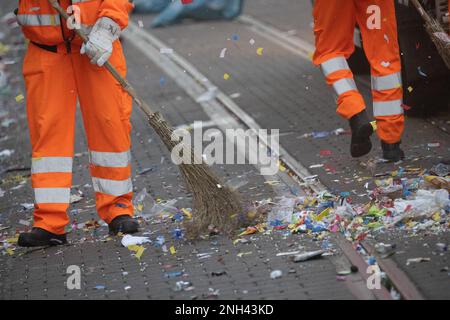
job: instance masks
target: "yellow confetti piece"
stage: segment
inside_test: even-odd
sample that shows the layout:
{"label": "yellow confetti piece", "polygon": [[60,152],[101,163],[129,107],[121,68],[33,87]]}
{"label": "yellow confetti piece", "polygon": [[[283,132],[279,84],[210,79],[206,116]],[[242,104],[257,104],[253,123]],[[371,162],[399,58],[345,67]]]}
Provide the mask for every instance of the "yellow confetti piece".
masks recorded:
{"label": "yellow confetti piece", "polygon": [[256,52],[258,54],[256,55],[262,56],[264,52],[264,48],[260,47],[261,48],[258,48]]}
{"label": "yellow confetti piece", "polygon": [[140,259],[142,255],[145,250],[145,247],[137,245],[131,245],[127,247],[130,251],[134,251],[135,252],[134,256],[138,259],[140,260]]}
{"label": "yellow confetti piece", "polygon": [[131,251],[137,252],[138,251],[140,246],[138,245],[129,245],[127,248]]}
{"label": "yellow confetti piece", "polygon": [[136,253],[135,252],[135,256],[139,261],[142,255],[145,250],[145,248],[144,247],[140,247]]}
{"label": "yellow confetti piece", "polygon": [[284,165],[279,161],[277,161],[278,166],[280,171],[282,172],[286,171],[286,167],[284,167]]}
{"label": "yellow confetti piece", "polygon": [[24,100],[24,96],[21,94],[17,95],[15,98],[16,102],[20,102]]}
{"label": "yellow confetti piece", "polygon": [[14,244],[18,242],[18,237],[13,237],[15,238],[9,238],[7,239],[7,243]]}
{"label": "yellow confetti piece", "polygon": [[407,89],[410,93],[414,90],[413,87],[409,86]]}
{"label": "yellow confetti piece", "polygon": [[8,254],[12,256],[13,254],[14,256],[14,252],[13,249],[9,248],[7,248],[6,251]]}
{"label": "yellow confetti piece", "polygon": [[192,213],[188,210],[186,208],[182,208],[181,210],[185,216],[189,219],[193,218],[192,217]]}
{"label": "yellow confetti piece", "polygon": [[332,208],[328,207],[319,214],[316,219],[318,221],[320,221],[327,216],[328,216],[328,215],[330,212],[331,209]]}
{"label": "yellow confetti piece", "polygon": [[376,121],[374,121],[370,122],[370,123],[373,129],[373,131],[376,131],[377,129],[377,125]]}
{"label": "yellow confetti piece", "polygon": [[142,204],[138,204],[136,209],[140,212],[142,212],[143,208],[143,205]]}
{"label": "yellow confetti piece", "polygon": [[223,76],[224,80],[228,80],[230,77],[231,76],[227,73],[226,72]]}
{"label": "yellow confetti piece", "polygon": [[439,212],[437,212],[433,214],[432,219],[435,221],[439,221],[441,220],[441,216]]}
{"label": "yellow confetti piece", "polygon": [[175,255],[177,251],[176,250],[174,246],[172,245],[169,250],[171,251],[169,252],[173,255]]}

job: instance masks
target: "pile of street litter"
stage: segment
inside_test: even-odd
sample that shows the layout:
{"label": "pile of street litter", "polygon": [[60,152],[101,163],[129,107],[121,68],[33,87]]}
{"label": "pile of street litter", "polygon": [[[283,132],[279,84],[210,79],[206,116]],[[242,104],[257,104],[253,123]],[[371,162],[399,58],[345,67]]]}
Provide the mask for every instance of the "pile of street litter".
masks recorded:
{"label": "pile of street litter", "polygon": [[353,203],[350,192],[342,192],[337,195],[326,192],[297,197],[284,197],[275,203],[267,200],[257,204],[255,208],[271,205],[266,220],[245,229],[240,235],[269,232],[277,230],[288,230],[293,234],[309,234],[320,240],[325,238],[327,234],[341,232],[349,239],[353,241],[360,241],[375,232],[381,232],[395,228],[407,231],[410,234],[416,234],[421,231],[439,233],[449,229],[449,222],[450,202],[449,197],[450,183],[449,166],[441,163],[428,171],[424,171],[412,177],[405,174],[405,170],[401,168],[383,179],[375,180],[373,189],[367,191],[370,200],[365,204]]}

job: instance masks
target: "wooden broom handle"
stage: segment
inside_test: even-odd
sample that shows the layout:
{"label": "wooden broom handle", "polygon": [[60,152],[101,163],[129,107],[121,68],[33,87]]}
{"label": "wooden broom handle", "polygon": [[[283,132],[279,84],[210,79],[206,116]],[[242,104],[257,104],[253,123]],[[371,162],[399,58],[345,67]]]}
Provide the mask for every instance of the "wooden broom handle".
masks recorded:
{"label": "wooden broom handle", "polygon": [[413,4],[414,5],[421,16],[427,23],[431,23],[433,22],[431,18],[428,14],[424,9],[423,7],[418,0],[411,0]]}
{"label": "wooden broom handle", "polygon": [[[154,113],[148,104],[144,101],[137,95],[136,91],[128,81],[123,77],[120,74],[111,64],[108,60],[104,65],[104,66],[120,84],[123,88],[133,99],[141,110],[150,118],[154,115]],[[48,0],[54,9],[67,21],[71,18],[69,16],[67,13],[60,5],[57,0]],[[87,35],[82,28],[74,28],[76,34],[82,39],[85,44],[89,40]]]}

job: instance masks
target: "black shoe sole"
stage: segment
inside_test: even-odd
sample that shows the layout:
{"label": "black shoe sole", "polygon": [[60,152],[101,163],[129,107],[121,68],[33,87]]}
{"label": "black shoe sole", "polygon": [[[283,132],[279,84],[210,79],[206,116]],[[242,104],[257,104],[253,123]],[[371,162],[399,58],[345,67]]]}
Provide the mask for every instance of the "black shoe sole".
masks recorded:
{"label": "black shoe sole", "polygon": [[23,237],[19,236],[18,242],[18,246],[23,247],[46,247],[62,245],[66,245],[68,241],[64,241],[56,239],[43,240],[29,239],[23,239]]}

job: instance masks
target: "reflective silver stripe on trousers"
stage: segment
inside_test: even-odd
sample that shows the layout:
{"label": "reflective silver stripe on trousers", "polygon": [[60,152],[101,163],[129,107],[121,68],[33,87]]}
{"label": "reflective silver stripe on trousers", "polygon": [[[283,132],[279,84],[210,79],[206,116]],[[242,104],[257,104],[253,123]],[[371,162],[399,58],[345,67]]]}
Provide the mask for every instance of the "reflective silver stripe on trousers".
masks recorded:
{"label": "reflective silver stripe on trousers", "polygon": [[18,16],[17,14],[17,19],[20,25],[25,26],[56,26],[60,25],[60,19],[58,14],[39,14],[35,15],[31,14],[19,14]]}
{"label": "reflective silver stripe on trousers", "polygon": [[377,116],[385,116],[398,115],[403,114],[403,108],[401,107],[402,101],[403,100],[391,100],[393,101],[375,102],[373,104],[374,114],[375,118]]}
{"label": "reflective silver stripe on trousers", "polygon": [[104,152],[90,151],[90,159],[91,163],[97,166],[110,167],[126,167],[130,164],[131,156],[130,151],[116,153],[114,152]]}
{"label": "reflective silver stripe on trousers", "polygon": [[354,79],[350,78],[344,78],[340,80],[339,80],[334,83],[333,82],[333,87],[337,95],[339,96],[344,93],[353,90],[358,90],[355,83]]}
{"label": "reflective silver stripe on trousers", "polygon": [[344,57],[337,57],[326,61],[321,64],[321,68],[324,75],[327,76],[332,73],[341,70],[350,70],[347,61]]}
{"label": "reflective silver stripe on trousers", "polygon": [[32,162],[31,171],[32,174],[41,173],[48,173],[57,172],[72,173],[72,167],[73,159],[70,157],[42,157],[40,158],[32,158]]}
{"label": "reflective silver stripe on trousers", "polygon": [[401,74],[400,72],[389,75],[379,77],[373,76],[371,77],[372,89],[372,90],[376,90],[378,91],[395,89],[401,87],[402,83]]}
{"label": "reflective silver stripe on trousers", "polygon": [[94,190],[97,192],[114,196],[120,196],[132,192],[132,183],[131,178],[126,180],[112,180],[93,177],[92,179],[93,183]]}
{"label": "reflective silver stripe on trousers", "polygon": [[70,201],[70,188],[34,188],[35,198],[35,202],[39,204],[40,203],[69,203]]}

